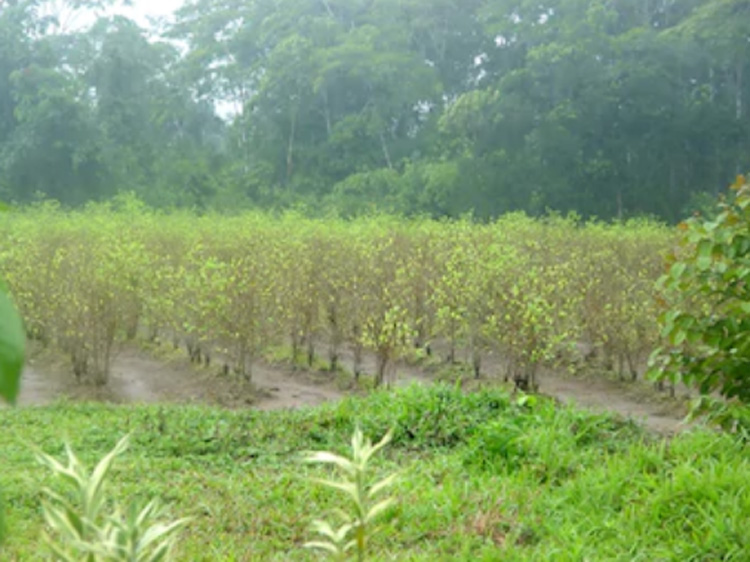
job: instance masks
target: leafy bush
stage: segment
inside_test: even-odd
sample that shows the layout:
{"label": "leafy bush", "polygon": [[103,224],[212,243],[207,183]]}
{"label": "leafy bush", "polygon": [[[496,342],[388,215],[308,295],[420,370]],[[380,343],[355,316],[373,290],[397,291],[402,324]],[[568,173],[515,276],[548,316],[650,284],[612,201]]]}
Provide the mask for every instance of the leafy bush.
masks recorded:
{"label": "leafy bush", "polygon": [[603,454],[610,454],[623,450],[644,438],[642,430],[633,422],[619,420],[609,415],[594,415],[558,406],[553,401],[531,396],[524,396],[518,400],[514,408],[500,417],[482,424],[470,438],[463,459],[466,467],[507,475],[521,471],[530,472],[541,483],[551,482],[558,483],[570,477],[587,466],[592,466],[601,461]]}
{"label": "leafy bush", "polygon": [[658,224],[643,221],[624,224],[582,223],[577,217],[552,216],[537,220],[516,213],[483,225],[470,220],[438,221],[380,216],[346,221],[338,219],[310,220],[291,212],[279,217],[254,212],[232,217],[183,213],[161,215],[133,206],[121,213],[107,206],[91,206],[85,211],[66,213],[49,204],[14,212],[0,227],[0,234],[12,242],[0,251],[0,271],[7,279],[26,322],[29,337],[66,353],[79,380],[106,383],[111,360],[119,345],[138,336],[183,345],[192,360],[206,364],[221,357],[221,371],[250,379],[254,362],[273,348],[291,348],[296,363],[302,353],[310,366],[324,353],[333,372],[346,354],[353,357],[351,371],[361,374],[367,353],[376,358],[376,385],[391,383],[397,361],[421,359],[470,362],[477,377],[505,375],[533,388],[536,374],[545,366],[578,363],[581,342],[604,357],[603,363],[636,376],[656,337],[654,287],[673,232]]}
{"label": "leafy bush", "polygon": [[393,427],[392,446],[410,450],[428,450],[436,448],[453,448],[465,442],[481,425],[502,415],[511,413],[511,402],[506,393],[498,389],[490,389],[467,393],[456,385],[439,384],[429,387],[415,383],[394,393],[379,392],[369,396],[367,400],[346,400],[333,407],[324,407],[318,411],[316,423],[317,428],[330,428],[336,433],[328,442],[336,442],[342,433],[350,433],[359,424],[365,433],[375,432],[384,427]]}
{"label": "leafy bush", "polygon": [[672,257],[668,271],[659,281],[664,311],[659,318],[664,342],[651,356],[652,376],[694,386],[704,395],[718,393],[725,398],[750,403],[750,291],[750,184],[740,175],[731,189],[733,193],[719,203],[719,212],[715,219],[707,221],[695,216],[679,226],[684,235]]}

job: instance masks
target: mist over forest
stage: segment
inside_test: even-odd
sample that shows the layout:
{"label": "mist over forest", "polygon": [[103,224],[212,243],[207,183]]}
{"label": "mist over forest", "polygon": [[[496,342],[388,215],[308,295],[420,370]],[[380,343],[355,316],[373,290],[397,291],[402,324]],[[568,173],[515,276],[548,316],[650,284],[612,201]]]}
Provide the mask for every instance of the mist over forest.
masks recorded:
{"label": "mist over forest", "polygon": [[69,208],[131,192],[151,207],[225,210],[301,208],[313,214],[352,216],[377,210],[409,215],[494,217],[518,209],[533,215],[552,210],[608,219],[650,215],[672,222],[707,203],[750,166],[750,0],[190,0],[168,20],[147,29],[124,17],[107,15],[107,0],[0,0],[0,200],[19,205],[50,198]]}

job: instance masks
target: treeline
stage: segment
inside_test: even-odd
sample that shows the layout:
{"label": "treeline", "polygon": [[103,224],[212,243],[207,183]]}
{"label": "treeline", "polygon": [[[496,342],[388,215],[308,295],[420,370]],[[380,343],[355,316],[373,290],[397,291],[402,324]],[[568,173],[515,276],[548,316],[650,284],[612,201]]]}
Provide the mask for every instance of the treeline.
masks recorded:
{"label": "treeline", "polygon": [[127,18],[106,16],[107,1],[14,0],[0,4],[0,198],[21,203],[47,197],[71,206],[132,190],[152,206],[226,209],[294,207],[353,216],[376,208],[393,212],[456,216],[472,211],[479,217],[493,217],[514,209],[536,214],[552,209],[608,218],[650,214],[674,221],[726,186],[737,172],[747,169],[750,152],[750,31],[750,0],[645,0],[622,2],[594,0],[192,0],[167,21],[146,31]]}

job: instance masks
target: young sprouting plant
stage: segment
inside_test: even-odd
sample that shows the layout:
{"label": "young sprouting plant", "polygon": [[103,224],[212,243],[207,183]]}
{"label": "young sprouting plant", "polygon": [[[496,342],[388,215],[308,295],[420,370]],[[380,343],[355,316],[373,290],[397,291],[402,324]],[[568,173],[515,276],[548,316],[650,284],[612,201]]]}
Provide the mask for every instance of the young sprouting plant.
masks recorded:
{"label": "young sprouting plant", "polygon": [[129,440],[126,435],[97,465],[90,475],[68,444],[66,448],[68,463],[64,465],[52,457],[37,451],[37,459],[74,490],[73,500],[46,488],[42,491],[46,498],[41,502],[45,519],[56,538],[44,533],[43,537],[58,561],[69,562],[163,562],[170,559],[175,534],[188,520],[183,519],[167,524],[157,522],[162,514],[155,499],[142,508],[132,503],[125,512],[116,506],[112,513],[104,513],[110,499],[105,494],[107,477],[114,460],[126,450]]}
{"label": "young sprouting plant", "polygon": [[370,440],[365,438],[360,428],[356,428],[352,438],[352,457],[348,458],[324,451],[306,453],[305,462],[335,465],[343,478],[337,481],[322,479],[313,480],[335,490],[343,491],[350,499],[349,510],[337,509],[333,511],[339,520],[338,528],[328,521],[318,520],[313,522],[314,531],[322,536],[322,540],[307,542],[304,547],[327,551],[335,560],[344,560],[347,554],[353,550],[359,562],[364,562],[368,540],[377,531],[372,522],[396,502],[392,497],[377,499],[378,495],[394,483],[398,475],[395,473],[375,483],[370,483],[370,466],[372,457],[390,442],[392,435],[391,430],[374,446]]}

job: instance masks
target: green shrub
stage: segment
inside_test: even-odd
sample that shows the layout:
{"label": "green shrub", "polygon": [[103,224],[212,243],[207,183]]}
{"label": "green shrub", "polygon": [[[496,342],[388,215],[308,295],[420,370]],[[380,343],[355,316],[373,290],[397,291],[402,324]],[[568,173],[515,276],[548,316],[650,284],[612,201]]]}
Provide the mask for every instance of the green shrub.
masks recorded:
{"label": "green shrub", "polygon": [[680,225],[683,235],[680,245],[672,255],[668,272],[659,280],[664,310],[660,320],[664,342],[650,357],[651,375],[658,379],[685,383],[695,387],[704,395],[718,393],[725,398],[750,403],[750,291],[750,186],[741,175],[732,187],[733,194],[720,202],[718,215],[712,221],[695,217]]}

